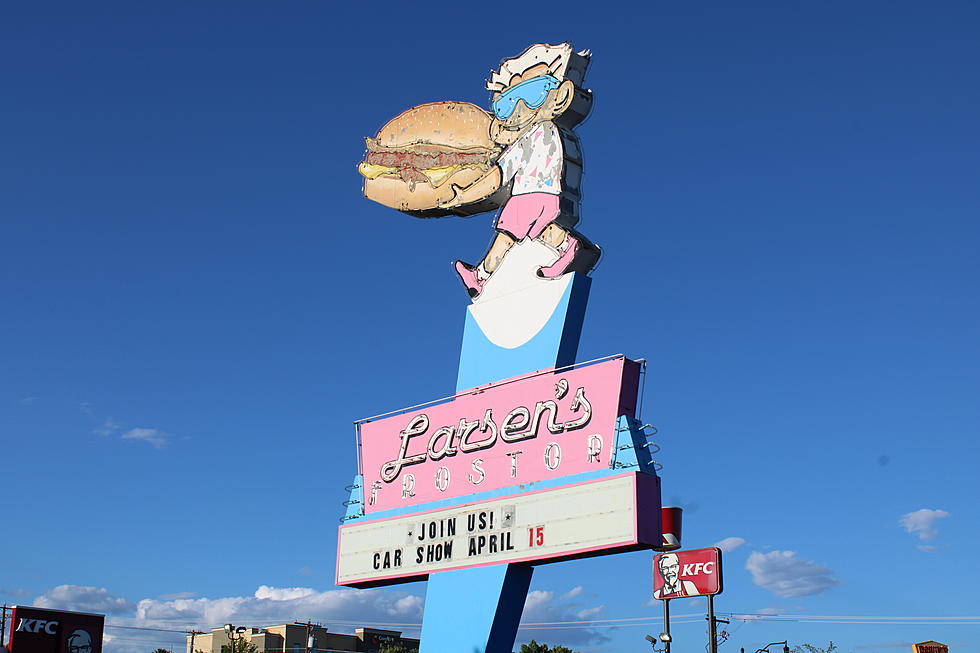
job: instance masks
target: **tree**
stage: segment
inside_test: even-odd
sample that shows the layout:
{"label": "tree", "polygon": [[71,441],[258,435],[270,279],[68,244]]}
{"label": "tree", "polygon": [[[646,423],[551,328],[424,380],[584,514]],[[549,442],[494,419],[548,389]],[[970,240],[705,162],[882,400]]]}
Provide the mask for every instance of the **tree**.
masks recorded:
{"label": "tree", "polygon": [[392,642],[386,642],[381,644],[379,651],[379,653],[418,653],[418,648],[411,648],[402,643]]}
{"label": "tree", "polygon": [[171,653],[173,652],[169,650],[164,648],[158,648],[153,651],[153,653]]}
{"label": "tree", "polygon": [[804,643],[791,649],[791,653],[835,653],[840,648],[831,641],[829,641],[827,648],[819,648],[808,643]]}
{"label": "tree", "polygon": [[555,645],[554,647],[550,647],[546,644],[538,643],[533,639],[529,642],[521,645],[519,653],[577,653],[566,647],[559,645]]}
{"label": "tree", "polygon": [[[241,639],[236,639],[234,645],[234,653],[259,653],[258,648],[256,645],[248,641]],[[231,645],[227,644],[221,646],[221,653],[232,653],[232,649]]]}

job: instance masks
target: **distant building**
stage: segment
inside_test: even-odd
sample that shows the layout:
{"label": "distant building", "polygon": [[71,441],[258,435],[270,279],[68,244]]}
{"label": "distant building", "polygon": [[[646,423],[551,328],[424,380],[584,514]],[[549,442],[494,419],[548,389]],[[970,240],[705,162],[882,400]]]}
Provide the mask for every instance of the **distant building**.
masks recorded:
{"label": "distant building", "polygon": [[[310,650],[314,653],[352,652],[377,653],[384,643],[399,644],[410,649],[419,647],[419,639],[401,637],[401,631],[366,628],[357,628],[354,635],[328,632],[327,628],[316,626],[309,630],[313,638],[313,646]],[[307,653],[307,629],[305,625],[284,624],[258,628],[249,628],[235,636],[236,648],[241,641],[253,644],[259,653]],[[194,636],[192,649],[191,636],[187,636],[187,653],[222,653],[222,647],[230,644],[229,636],[223,628],[217,628],[208,633]],[[230,653],[230,647],[225,652]]]}

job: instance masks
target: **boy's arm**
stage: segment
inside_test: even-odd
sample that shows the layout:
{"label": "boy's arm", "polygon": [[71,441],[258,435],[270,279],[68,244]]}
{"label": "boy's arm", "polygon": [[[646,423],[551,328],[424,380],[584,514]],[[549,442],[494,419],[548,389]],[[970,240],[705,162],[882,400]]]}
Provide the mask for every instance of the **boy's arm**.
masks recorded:
{"label": "boy's arm", "polygon": [[454,195],[453,198],[439,204],[439,208],[450,208],[482,200],[499,189],[502,182],[501,168],[497,165],[493,165],[485,174],[466,187],[461,187],[455,184],[450,184]]}

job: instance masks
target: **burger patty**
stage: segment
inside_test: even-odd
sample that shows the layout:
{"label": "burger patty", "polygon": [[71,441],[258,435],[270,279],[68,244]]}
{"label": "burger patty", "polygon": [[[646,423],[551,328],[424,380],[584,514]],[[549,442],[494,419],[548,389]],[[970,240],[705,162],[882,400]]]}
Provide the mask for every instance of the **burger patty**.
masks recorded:
{"label": "burger patty", "polygon": [[406,167],[398,169],[398,175],[401,180],[409,185],[410,190],[413,190],[416,183],[428,182],[428,178],[417,168]]}
{"label": "burger patty", "polygon": [[460,165],[488,163],[489,159],[488,154],[474,153],[462,153],[456,152],[431,154],[406,151],[407,152],[369,152],[365,159],[366,163],[395,168],[425,169]]}

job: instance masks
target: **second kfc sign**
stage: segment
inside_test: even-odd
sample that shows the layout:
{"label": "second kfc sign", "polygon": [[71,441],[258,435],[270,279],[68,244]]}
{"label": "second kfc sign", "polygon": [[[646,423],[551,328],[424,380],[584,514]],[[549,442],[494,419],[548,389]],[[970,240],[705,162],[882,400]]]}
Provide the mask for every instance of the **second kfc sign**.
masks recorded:
{"label": "second kfc sign", "polygon": [[720,594],[723,588],[721,550],[713,547],[709,548],[658,554],[654,558],[653,566],[654,588],[654,598],[665,600],[669,599]]}

